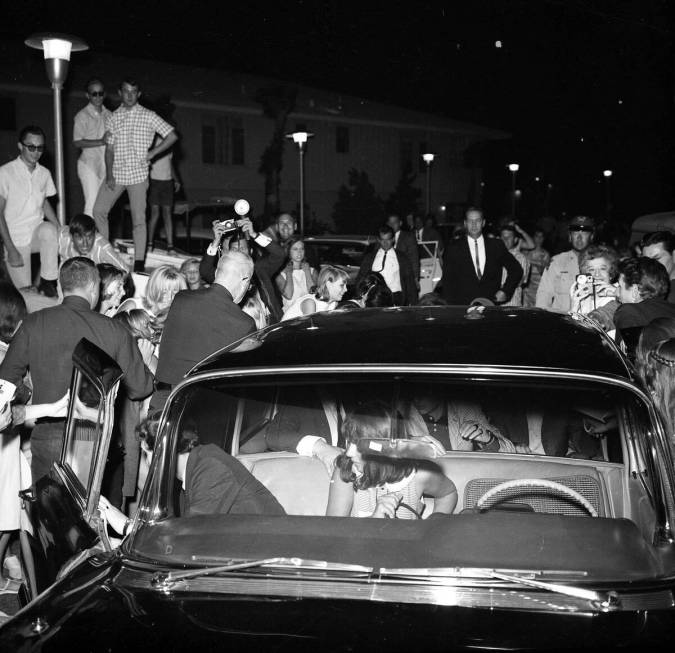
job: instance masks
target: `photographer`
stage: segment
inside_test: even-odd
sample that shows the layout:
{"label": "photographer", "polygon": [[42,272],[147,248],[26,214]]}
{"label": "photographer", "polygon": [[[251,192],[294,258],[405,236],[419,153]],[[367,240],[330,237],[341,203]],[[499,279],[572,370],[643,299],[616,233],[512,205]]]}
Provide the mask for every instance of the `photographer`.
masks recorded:
{"label": "photographer", "polygon": [[[235,220],[217,220],[212,223],[214,239],[209,246],[200,264],[200,276],[208,283],[213,283],[215,270],[221,254],[221,242],[226,251],[238,251],[251,255],[254,261],[254,282],[269,313],[271,322],[279,322],[282,312],[273,284],[272,278],[282,266],[286,257],[285,250],[277,243],[264,234],[256,232],[249,217]],[[251,249],[249,245],[249,237],[258,247]],[[223,238],[229,235],[229,239],[223,244]]]}
{"label": "photographer", "polygon": [[607,304],[615,299],[618,293],[618,254],[614,249],[601,245],[591,245],[582,255],[580,261],[580,271],[570,289],[571,308],[570,313],[580,313],[586,315],[592,311]]}

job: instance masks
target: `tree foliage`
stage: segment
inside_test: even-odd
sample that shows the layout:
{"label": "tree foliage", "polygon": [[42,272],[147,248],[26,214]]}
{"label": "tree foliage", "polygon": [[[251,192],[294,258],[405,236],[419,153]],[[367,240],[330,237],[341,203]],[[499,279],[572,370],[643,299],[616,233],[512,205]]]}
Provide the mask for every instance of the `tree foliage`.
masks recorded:
{"label": "tree foliage", "polygon": [[413,185],[417,176],[412,170],[412,166],[408,165],[402,172],[395,188],[385,203],[386,212],[389,214],[398,214],[402,219],[405,215],[418,213],[418,201],[421,195],[421,190],[417,188]]}
{"label": "tree foliage", "polygon": [[365,171],[360,171],[352,167],[348,172],[348,182],[340,187],[337,200],[334,206],[333,217],[338,233],[371,234],[384,221],[384,207],[382,199],[378,196]]}

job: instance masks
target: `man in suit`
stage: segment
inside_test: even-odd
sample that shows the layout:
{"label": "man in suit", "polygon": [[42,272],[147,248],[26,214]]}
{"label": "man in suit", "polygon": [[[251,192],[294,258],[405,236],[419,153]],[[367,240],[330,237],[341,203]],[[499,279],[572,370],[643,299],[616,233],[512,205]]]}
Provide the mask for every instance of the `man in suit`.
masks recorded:
{"label": "man in suit", "polygon": [[420,264],[418,248],[414,233],[409,231],[403,231],[401,219],[398,215],[390,215],[387,220],[387,224],[391,227],[394,233],[394,246],[397,252],[404,254],[410,263],[412,268],[416,286],[419,291]]}
{"label": "man in suit", "polygon": [[387,225],[383,225],[378,232],[378,247],[365,254],[355,283],[356,285],[371,271],[377,272],[381,274],[393,295],[395,305],[410,305],[416,303],[417,295],[417,288],[413,269],[409,260],[405,254],[395,248],[395,235],[393,229]]}
{"label": "man in suit", "polygon": [[[471,208],[467,210],[464,222],[466,236],[452,242],[445,251],[443,269],[443,296],[449,304],[462,305],[470,304],[473,299],[480,297],[487,298],[501,305],[510,299],[523,275],[523,271],[519,263],[507,250],[501,240],[483,237],[485,221],[481,209]],[[506,278],[502,284],[502,270],[506,270]]]}
{"label": "man in suit", "polygon": [[[166,391],[179,382],[192,367],[210,354],[255,331],[255,324],[252,318],[244,313],[238,305],[248,289],[254,268],[253,260],[246,254],[235,251],[227,251],[221,256],[216,269],[214,283],[208,288],[194,291],[186,290],[177,294],[172,304],[164,326],[156,375],[158,390]],[[158,403],[153,400],[153,407]]]}

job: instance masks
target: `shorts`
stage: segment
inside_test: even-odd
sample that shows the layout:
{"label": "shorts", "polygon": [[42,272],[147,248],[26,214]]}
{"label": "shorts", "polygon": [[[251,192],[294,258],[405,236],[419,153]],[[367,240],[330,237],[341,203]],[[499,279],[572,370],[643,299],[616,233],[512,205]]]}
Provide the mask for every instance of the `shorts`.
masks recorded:
{"label": "shorts", "polygon": [[148,204],[162,206],[172,206],[174,198],[174,180],[156,180],[151,178],[149,181]]}

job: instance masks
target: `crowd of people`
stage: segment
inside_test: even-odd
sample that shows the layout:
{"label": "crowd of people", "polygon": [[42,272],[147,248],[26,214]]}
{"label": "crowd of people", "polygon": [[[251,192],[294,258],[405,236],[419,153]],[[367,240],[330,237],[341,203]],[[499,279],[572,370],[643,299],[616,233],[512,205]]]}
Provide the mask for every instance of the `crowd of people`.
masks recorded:
{"label": "crowd of people", "polygon": [[[246,216],[233,227],[226,219],[212,222],[213,240],[201,257],[184,260],[180,268],[164,265],[151,271],[143,297],[135,296],[131,272],[143,272],[146,248],[161,214],[169,248],[173,248],[171,217],[172,193],[179,183],[169,157],[177,136],[173,126],[138,103],[140,87],[127,78],[120,86],[121,107],[111,113],[103,106],[104,86],[97,78],[87,83],[88,104],[75,117],[74,142],[81,150],[78,166],[85,208],[61,227],[48,198],[57,193],[48,170],[39,164],[46,137],[38,126],[27,126],[18,134],[19,157],[0,168],[0,227],[7,277],[0,285],[0,381],[12,396],[3,405],[0,456],[0,560],[12,531],[26,527],[17,493],[43,477],[61,454],[73,349],[85,337],[111,356],[124,372],[116,420],[116,443],[122,454],[119,474],[113,474],[105,491],[107,504],[124,512],[142,482],[140,446],[135,434],[149,411],[161,408],[169,392],[200,360],[251,333],[274,323],[325,311],[413,305],[491,305],[538,308],[590,319],[611,335],[634,361],[642,381],[654,397],[671,434],[675,432],[675,299],[673,241],[670,232],[653,233],[642,241],[639,255],[622,256],[607,243],[594,243],[595,220],[579,215],[568,221],[569,249],[553,256],[545,249],[542,229],[530,235],[514,221],[503,221],[489,234],[480,208],[467,209],[462,233],[444,242],[432,221],[415,217],[408,226],[395,214],[377,229],[375,246],[365,254],[351,289],[349,275],[341,268],[306,259],[305,245],[292,215],[284,213],[262,231]],[[359,503],[358,511],[389,513],[392,507],[373,503],[368,494],[353,496],[354,469],[370,474],[353,449],[361,435],[355,427],[348,433],[346,453],[338,460],[337,492],[330,505],[331,514],[347,514]],[[134,263],[130,266],[108,240],[108,211],[123,192],[128,194],[133,223]],[[421,298],[418,241],[437,239],[443,262],[442,286]],[[50,297],[63,296],[59,304],[28,314],[22,293],[32,282],[31,253],[40,253],[39,291]],[[419,473],[420,488],[435,490],[451,510],[456,498],[447,482]],[[152,207],[149,232],[146,217],[148,196]]]}

